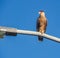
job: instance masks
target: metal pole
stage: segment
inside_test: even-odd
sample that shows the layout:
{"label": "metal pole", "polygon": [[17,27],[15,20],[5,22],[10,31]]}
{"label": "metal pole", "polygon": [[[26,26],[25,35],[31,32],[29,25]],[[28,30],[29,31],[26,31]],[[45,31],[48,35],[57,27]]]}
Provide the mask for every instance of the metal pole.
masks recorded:
{"label": "metal pole", "polygon": [[17,30],[17,33],[20,34],[24,34],[37,36],[42,36],[48,39],[58,42],[60,42],[60,38],[55,37],[44,33],[45,34],[40,35],[42,34],[39,32],[32,31],[22,30]]}
{"label": "metal pole", "polygon": [[30,35],[37,36],[42,36],[48,39],[58,42],[60,42],[60,38],[58,38],[54,36],[49,35],[44,33],[45,34],[42,34],[39,32],[34,31],[22,30],[17,29],[13,28],[1,27],[0,28],[0,32],[3,32],[5,34],[7,31],[9,35],[9,31],[11,35],[11,32],[13,36],[15,34],[13,33],[22,34]]}

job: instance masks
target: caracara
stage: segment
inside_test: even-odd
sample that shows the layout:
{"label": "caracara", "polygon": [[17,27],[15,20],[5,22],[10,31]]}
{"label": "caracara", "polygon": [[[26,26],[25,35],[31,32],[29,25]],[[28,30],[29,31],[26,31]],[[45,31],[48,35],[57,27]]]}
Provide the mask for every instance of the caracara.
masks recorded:
{"label": "caracara", "polygon": [[[47,22],[47,21],[44,11],[40,10],[42,11],[39,11],[39,16],[37,20],[37,31],[41,33],[42,34],[46,32]],[[43,41],[43,37],[42,36],[38,36],[38,40],[41,41]]]}

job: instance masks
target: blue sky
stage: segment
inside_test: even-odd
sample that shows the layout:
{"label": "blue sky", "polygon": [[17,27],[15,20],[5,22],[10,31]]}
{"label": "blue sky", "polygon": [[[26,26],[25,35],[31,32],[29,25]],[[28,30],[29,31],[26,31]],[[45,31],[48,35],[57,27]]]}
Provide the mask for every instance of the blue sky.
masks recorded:
{"label": "blue sky", "polygon": [[[60,0],[0,0],[0,26],[3,26],[12,27],[25,30],[29,30],[36,31],[36,21],[38,16],[39,16],[38,12],[39,10],[43,10],[45,11],[48,22],[47,30],[46,33],[57,37],[60,37],[60,26],[59,28],[60,24]],[[39,42],[37,38],[37,36],[23,35],[19,35],[21,34],[17,35],[16,37],[11,36],[7,36],[2,39],[0,39],[0,58],[60,58],[60,43],[55,42],[44,38],[44,41],[43,42]]]}

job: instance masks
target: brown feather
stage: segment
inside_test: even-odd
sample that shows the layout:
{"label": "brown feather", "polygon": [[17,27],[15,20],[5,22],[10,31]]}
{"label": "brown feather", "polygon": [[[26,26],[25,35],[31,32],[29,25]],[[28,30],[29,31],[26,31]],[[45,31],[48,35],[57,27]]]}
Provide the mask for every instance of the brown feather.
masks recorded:
{"label": "brown feather", "polygon": [[[41,33],[42,34],[46,32],[47,22],[47,20],[44,12],[41,12],[39,17],[37,21],[37,31]],[[38,35],[38,40],[41,41],[43,40],[43,37],[39,36]]]}

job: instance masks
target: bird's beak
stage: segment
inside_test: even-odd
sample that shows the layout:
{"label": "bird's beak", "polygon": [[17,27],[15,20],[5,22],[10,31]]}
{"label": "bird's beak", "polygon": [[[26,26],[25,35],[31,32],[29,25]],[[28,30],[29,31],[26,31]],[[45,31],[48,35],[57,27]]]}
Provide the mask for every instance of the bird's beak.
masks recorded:
{"label": "bird's beak", "polygon": [[40,14],[40,12],[37,13]]}

